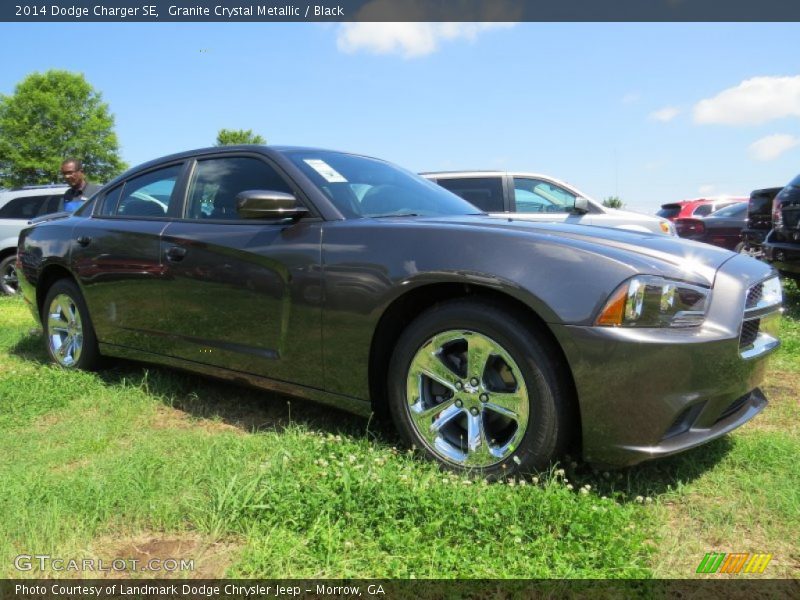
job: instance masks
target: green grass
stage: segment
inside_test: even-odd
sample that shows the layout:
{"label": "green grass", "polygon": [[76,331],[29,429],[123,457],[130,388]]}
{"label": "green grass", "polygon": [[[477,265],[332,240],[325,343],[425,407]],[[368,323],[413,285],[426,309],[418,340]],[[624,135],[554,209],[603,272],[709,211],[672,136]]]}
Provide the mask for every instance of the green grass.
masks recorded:
{"label": "green grass", "polygon": [[800,437],[797,392],[800,382],[800,294],[795,286],[787,286],[787,316],[782,327],[784,346],[774,360],[766,388],[772,405],[750,425],[693,452],[618,472],[601,473],[577,462],[530,480],[488,484],[445,473],[401,450],[390,431],[376,430],[367,421],[336,410],[158,368],[120,361],[100,373],[65,372],[49,365],[27,309],[19,298],[0,298],[0,541],[0,577],[35,576],[14,570],[13,558],[21,553],[109,559],[144,554],[195,559],[195,571],[180,576],[280,577],[573,578],[691,577],[705,551],[770,552],[776,555],[765,576],[800,576],[796,540],[800,538]]}

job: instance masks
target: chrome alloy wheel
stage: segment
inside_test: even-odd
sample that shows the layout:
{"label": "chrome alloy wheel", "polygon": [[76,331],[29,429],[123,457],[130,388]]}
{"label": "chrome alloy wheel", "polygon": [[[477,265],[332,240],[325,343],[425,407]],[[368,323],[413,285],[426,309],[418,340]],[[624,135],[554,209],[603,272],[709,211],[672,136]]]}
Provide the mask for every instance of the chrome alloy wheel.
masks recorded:
{"label": "chrome alloy wheel", "polygon": [[47,315],[47,328],[49,349],[52,356],[61,366],[72,367],[79,361],[83,346],[83,328],[79,310],[72,298],[66,294],[58,294],[51,302]]}
{"label": "chrome alloy wheel", "polygon": [[467,467],[486,468],[503,461],[516,450],[527,429],[529,418],[529,396],[521,371],[516,362],[502,346],[488,337],[477,332],[451,330],[436,335],[423,344],[413,357],[408,370],[406,389],[407,406],[413,427],[431,451],[444,461]]}
{"label": "chrome alloy wheel", "polygon": [[19,283],[16,268],[14,262],[7,262],[4,266],[0,275],[0,284],[4,293],[10,295],[17,293],[19,289]]}

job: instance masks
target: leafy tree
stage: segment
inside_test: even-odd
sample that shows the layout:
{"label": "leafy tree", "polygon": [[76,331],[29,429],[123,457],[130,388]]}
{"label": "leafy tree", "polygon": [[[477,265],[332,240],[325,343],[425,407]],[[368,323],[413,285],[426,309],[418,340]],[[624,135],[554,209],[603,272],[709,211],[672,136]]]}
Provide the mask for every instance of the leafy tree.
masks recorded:
{"label": "leafy tree", "polygon": [[262,145],[266,144],[266,139],[260,135],[254,134],[251,129],[245,130],[233,130],[224,128],[219,130],[215,146],[246,144],[255,144]]}
{"label": "leafy tree", "polygon": [[603,206],[610,208],[617,209],[622,209],[624,206],[624,202],[617,196],[609,196],[602,201]]}
{"label": "leafy tree", "polygon": [[114,118],[98,92],[87,82],[83,75],[60,70],[50,70],[44,73],[32,73],[16,86],[14,93],[10,96],[0,95],[0,184],[8,186],[51,183],[60,180],[60,165],[65,158],[75,158],[82,161],[88,179],[100,182],[107,181],[127,167],[119,156],[119,145],[114,129]]}

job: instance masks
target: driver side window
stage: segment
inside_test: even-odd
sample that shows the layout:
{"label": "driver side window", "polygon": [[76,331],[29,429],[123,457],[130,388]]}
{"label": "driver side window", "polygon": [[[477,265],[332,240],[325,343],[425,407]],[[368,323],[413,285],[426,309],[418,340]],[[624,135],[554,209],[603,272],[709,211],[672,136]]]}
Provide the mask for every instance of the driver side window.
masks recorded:
{"label": "driver side window", "polygon": [[565,189],[550,182],[534,178],[520,177],[514,177],[514,188],[516,212],[525,213],[566,213],[571,211],[575,204],[576,196]]}

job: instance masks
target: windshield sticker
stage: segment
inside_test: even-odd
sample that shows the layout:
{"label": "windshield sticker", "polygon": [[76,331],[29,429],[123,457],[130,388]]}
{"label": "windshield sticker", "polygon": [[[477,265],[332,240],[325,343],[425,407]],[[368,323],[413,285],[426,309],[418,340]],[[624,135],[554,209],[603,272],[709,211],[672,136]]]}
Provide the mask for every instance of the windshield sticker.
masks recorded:
{"label": "windshield sticker", "polygon": [[345,178],[323,160],[319,159],[306,159],[303,161],[312,168],[328,182],[331,183],[348,182]]}

